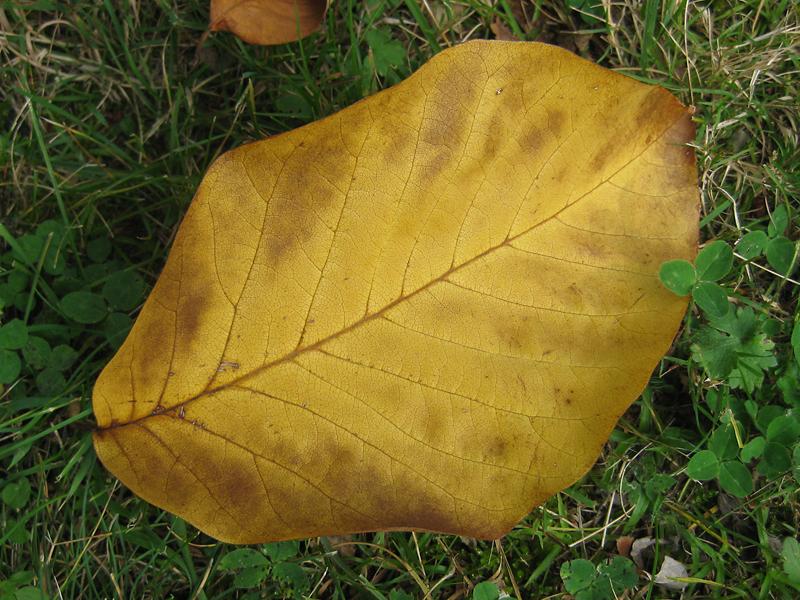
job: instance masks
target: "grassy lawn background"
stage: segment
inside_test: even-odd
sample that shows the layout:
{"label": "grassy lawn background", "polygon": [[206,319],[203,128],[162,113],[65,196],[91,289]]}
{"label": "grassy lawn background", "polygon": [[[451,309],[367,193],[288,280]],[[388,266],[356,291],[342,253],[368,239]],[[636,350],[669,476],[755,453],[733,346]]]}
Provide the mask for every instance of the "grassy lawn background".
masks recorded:
{"label": "grassy lawn background", "polygon": [[[684,565],[690,577],[684,597],[794,598],[800,596],[800,549],[796,541],[800,517],[800,328],[792,343],[799,288],[796,275],[800,174],[799,136],[800,18],[795,2],[750,0],[692,3],[667,1],[445,2],[335,0],[321,32],[301,42],[274,48],[252,47],[225,33],[206,35],[208,4],[195,1],[72,2],[0,2],[0,311],[0,598],[221,598],[232,597],[421,598],[568,597],[677,597],[678,593],[652,582],[667,555]],[[505,538],[495,543],[432,534],[380,533],[259,547],[237,552],[131,495],[98,464],[91,446],[93,381],[123,338],[163,263],[179,221],[209,163],[230,148],[308,123],[403,79],[438,51],[467,39],[500,37],[552,42],[643,81],[659,83],[696,108],[698,176],[702,192],[702,241],[723,240],[735,253],[732,268],[719,279],[732,305],[723,319],[693,304],[670,354],[661,363],[644,394],[624,416],[595,468],[580,482],[536,509]],[[631,541],[658,541],[629,561]]]}

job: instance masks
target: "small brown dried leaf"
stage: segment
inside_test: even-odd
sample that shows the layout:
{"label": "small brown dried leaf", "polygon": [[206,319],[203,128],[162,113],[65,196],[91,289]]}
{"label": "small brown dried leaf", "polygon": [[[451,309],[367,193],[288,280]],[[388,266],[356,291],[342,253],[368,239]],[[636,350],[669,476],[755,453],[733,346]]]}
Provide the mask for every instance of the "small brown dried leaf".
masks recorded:
{"label": "small brown dried leaf", "polygon": [[490,27],[495,36],[496,40],[507,41],[514,41],[518,39],[516,37],[504,22],[497,18],[495,18]]}
{"label": "small brown dried leaf", "polygon": [[209,30],[214,31],[224,30],[229,31],[245,41],[253,44],[270,45],[286,43],[298,40],[316,31],[322,22],[327,6],[327,0],[211,0]]}

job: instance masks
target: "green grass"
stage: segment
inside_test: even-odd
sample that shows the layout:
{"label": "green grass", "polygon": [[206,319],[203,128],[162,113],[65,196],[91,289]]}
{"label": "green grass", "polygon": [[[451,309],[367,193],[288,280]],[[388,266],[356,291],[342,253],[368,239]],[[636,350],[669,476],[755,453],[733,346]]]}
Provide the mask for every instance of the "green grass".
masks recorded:
{"label": "green grass", "polygon": [[[592,578],[633,538],[660,541],[646,551],[633,589],[625,592],[621,574],[610,576],[620,597],[664,598],[671,592],[651,581],[667,554],[688,568],[687,597],[796,598],[800,593],[800,557],[791,541],[800,526],[799,466],[800,369],[790,341],[799,310],[796,247],[800,209],[800,15],[793,1],[670,1],[442,2],[335,0],[320,34],[277,49],[250,46],[225,33],[206,35],[206,2],[0,2],[0,220],[0,306],[4,328],[0,333],[0,422],[0,598],[171,598],[288,597],[301,593],[324,598],[492,598],[495,590],[520,598],[565,597],[588,559]],[[721,240],[736,251],[730,269],[716,282],[740,311],[715,320],[701,300],[688,312],[682,331],[640,399],[621,420],[597,465],[584,479],[535,510],[504,539],[492,543],[432,534],[380,533],[265,547],[243,558],[261,566],[236,569],[232,550],[131,495],[97,463],[91,444],[91,389],[96,375],[113,353],[159,272],[179,221],[206,167],[226,149],[310,122],[404,78],[436,52],[466,39],[492,38],[495,21],[517,35],[558,44],[643,81],[659,83],[696,108],[698,169],[702,194],[702,240]],[[99,315],[63,299],[88,292],[100,297]],[[269,570],[260,591],[233,588]],[[764,251],[735,244],[746,234],[756,232]]]}

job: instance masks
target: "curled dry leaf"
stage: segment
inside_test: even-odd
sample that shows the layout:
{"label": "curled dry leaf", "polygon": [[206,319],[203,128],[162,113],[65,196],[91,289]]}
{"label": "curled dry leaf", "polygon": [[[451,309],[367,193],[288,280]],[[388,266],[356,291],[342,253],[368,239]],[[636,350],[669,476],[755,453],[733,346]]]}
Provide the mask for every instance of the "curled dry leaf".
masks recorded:
{"label": "curled dry leaf", "polygon": [[631,553],[631,549],[633,544],[635,540],[632,536],[621,536],[616,540],[617,553],[624,557],[629,557]]}
{"label": "curled dry leaf", "polygon": [[505,24],[505,23],[496,17],[490,26],[491,31],[495,34],[495,39],[505,41],[513,41],[517,39],[511,31]]}
{"label": "curled dry leaf", "polygon": [[210,30],[215,31],[223,30],[229,31],[248,43],[270,45],[292,42],[311,34],[320,26],[327,7],[327,0],[212,0],[210,10]]}
{"label": "curled dry leaf", "polygon": [[164,269],[123,347],[101,374],[94,391],[95,447],[103,463],[137,494],[220,539],[240,543],[377,530],[433,530],[483,538],[500,537],[535,506],[580,477],[591,467],[621,413],[638,396],[681,323],[687,302],[662,288],[656,276],[662,260],[694,257],[698,232],[698,204],[690,112],[666,91],[605,70],[557,48],[533,43],[473,42],[443,52],[402,83],[314,124],[228,152],[209,169],[179,230]]}
{"label": "curled dry leaf", "polygon": [[688,577],[688,571],[685,565],[669,556],[665,556],[664,560],[660,569],[654,578],[654,583],[670,590],[677,591],[681,591],[688,586],[688,582],[680,580]]}
{"label": "curled dry leaf", "polygon": [[631,546],[630,556],[634,561],[637,566],[641,569],[644,569],[644,563],[645,561],[643,555],[647,550],[656,544],[656,540],[650,537],[645,537],[634,540]]}

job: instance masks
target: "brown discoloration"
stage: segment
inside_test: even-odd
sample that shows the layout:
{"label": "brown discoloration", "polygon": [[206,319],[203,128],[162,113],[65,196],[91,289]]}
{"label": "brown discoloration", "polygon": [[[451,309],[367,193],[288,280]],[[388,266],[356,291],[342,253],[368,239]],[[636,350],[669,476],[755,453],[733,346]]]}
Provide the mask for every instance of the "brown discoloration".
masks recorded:
{"label": "brown discoloration", "polygon": [[355,445],[358,441],[348,435],[346,440],[341,442],[331,439],[326,440],[322,445],[319,453],[339,469],[343,471],[355,470],[361,462],[361,452],[356,450]]}
{"label": "brown discoloration", "polygon": [[453,533],[462,529],[454,514],[443,507],[439,501],[434,500],[429,502],[419,501],[414,502],[412,506],[407,509],[402,517],[396,519],[389,529],[402,530],[418,530],[440,532],[449,532]]}
{"label": "brown discoloration", "polygon": [[561,160],[556,163],[555,173],[551,176],[551,181],[558,183],[568,182],[572,179],[572,175],[574,168],[572,162],[568,160]]}
{"label": "brown discoloration", "polygon": [[425,420],[425,437],[429,443],[435,446],[442,446],[442,440],[449,426],[448,419],[440,412],[431,410],[427,412]]}
{"label": "brown discoloration", "polygon": [[[426,103],[426,116],[422,123],[419,135],[420,141],[435,146],[440,146],[459,152],[466,143],[471,122],[475,117],[475,112],[479,109],[480,87],[457,69],[448,68],[440,72],[435,84],[435,92],[428,97],[435,99]],[[453,103],[450,99],[456,94],[460,100]]]}
{"label": "brown discoloration", "polygon": [[565,129],[568,117],[565,111],[557,109],[552,109],[547,111],[547,125],[548,129],[554,137],[559,138],[566,134]]}
{"label": "brown discoloration", "polygon": [[265,490],[252,459],[248,457],[241,451],[232,451],[227,464],[224,469],[224,473],[219,480],[214,491],[221,501],[237,518],[242,523],[252,522],[257,515],[264,510],[263,506]]}
{"label": "brown discoloration", "polygon": [[398,497],[399,502],[393,498],[387,500],[393,508],[395,512],[388,525],[390,529],[399,529],[403,530],[412,529],[434,531],[454,532],[460,530],[456,515],[452,512],[453,500],[439,490],[433,489],[422,479],[417,475],[404,468],[399,468],[395,473],[397,489],[404,490],[403,496]]}
{"label": "brown discoloration", "polygon": [[344,192],[357,176],[351,171],[357,163],[341,143],[338,136],[325,136],[323,143],[311,145],[307,142],[300,142],[291,152],[284,168],[284,174],[277,182],[275,192],[270,202],[271,207],[266,222],[262,243],[265,261],[272,266],[284,261],[296,247],[304,246],[317,235],[327,236],[331,233],[324,223],[327,216],[329,227],[331,222],[335,223],[336,214],[345,201]]}
{"label": "brown discoloration", "polygon": [[504,318],[493,322],[493,328],[500,343],[501,348],[505,348],[505,352],[509,351],[513,354],[525,353],[532,338],[532,332],[529,327],[519,319],[509,318]]}
{"label": "brown discoloration", "polygon": [[210,308],[210,300],[208,296],[196,295],[183,298],[179,305],[177,316],[176,339],[176,344],[182,347],[187,347],[192,344],[197,337],[203,326],[204,322],[204,316]]}
{"label": "brown discoloration", "polygon": [[272,235],[265,236],[264,243],[266,257],[269,264],[276,264],[282,261],[294,244],[294,238],[289,235]]}
{"label": "brown discoloration", "polygon": [[487,459],[493,464],[505,464],[509,450],[512,447],[511,440],[501,436],[494,437],[490,439],[487,449]]}
{"label": "brown discoloration", "polygon": [[385,128],[382,133],[384,133],[383,140],[377,150],[378,155],[382,157],[382,161],[390,171],[398,176],[403,176],[407,174],[398,172],[414,155],[414,144],[416,141],[416,132],[412,131],[404,124]]}
{"label": "brown discoloration", "polygon": [[165,330],[164,325],[156,321],[143,321],[136,323],[129,343],[133,343],[134,353],[133,357],[141,370],[141,376],[153,380],[158,380],[166,376],[168,365],[163,363],[163,359],[158,353],[151,350],[152,345],[156,343],[171,345],[172,341],[170,329]]}
{"label": "brown discoloration", "polygon": [[676,106],[681,106],[662,88],[653,87],[645,96],[634,114],[632,119],[634,126],[638,129],[650,130],[653,123],[653,116],[666,111],[672,112]]}
{"label": "brown discoloration", "polygon": [[[608,254],[607,249],[597,240],[589,240],[585,243],[581,243],[580,247],[585,254],[586,255],[594,259],[603,258]],[[574,283],[569,287],[574,293],[578,291]]]}
{"label": "brown discoloration", "polygon": [[452,156],[450,151],[445,147],[438,147],[433,150],[431,159],[426,163],[419,164],[419,172],[416,174],[424,187],[432,186],[441,181],[443,175],[450,167],[452,163]]}
{"label": "brown discoloration", "polygon": [[610,141],[601,146],[589,161],[588,165],[590,170],[596,173],[602,173],[609,164],[614,156],[619,144],[618,140],[610,140]]}
{"label": "brown discoloration", "polygon": [[691,116],[691,112],[687,110],[665,134],[665,140],[669,147],[669,154],[675,164],[683,166],[692,172],[696,172],[696,161],[694,149],[689,144],[694,141],[696,128]]}
{"label": "brown discoloration", "polygon": [[547,133],[540,128],[538,124],[536,124],[526,129],[519,142],[522,149],[530,154],[535,155],[540,152],[546,140]]}
{"label": "brown discoloration", "polygon": [[490,120],[489,126],[484,136],[480,154],[482,164],[489,166],[493,163],[500,152],[503,145],[502,139],[505,128],[502,118],[495,109]]}
{"label": "brown discoloration", "polygon": [[[656,136],[661,136],[668,147],[667,153],[669,162],[690,168],[694,174],[695,167],[693,150],[687,149],[686,144],[694,140],[695,127],[691,120],[692,110],[685,107],[665,89],[655,86],[645,97],[634,114],[633,119],[637,130],[648,132],[644,141],[647,146],[655,142]],[[665,132],[662,124],[673,124]],[[668,149],[673,148],[674,152]]]}

